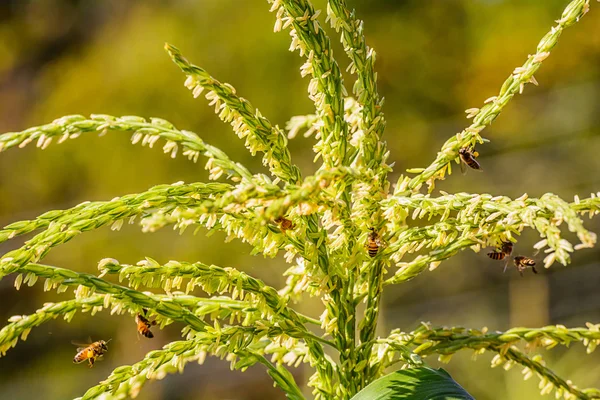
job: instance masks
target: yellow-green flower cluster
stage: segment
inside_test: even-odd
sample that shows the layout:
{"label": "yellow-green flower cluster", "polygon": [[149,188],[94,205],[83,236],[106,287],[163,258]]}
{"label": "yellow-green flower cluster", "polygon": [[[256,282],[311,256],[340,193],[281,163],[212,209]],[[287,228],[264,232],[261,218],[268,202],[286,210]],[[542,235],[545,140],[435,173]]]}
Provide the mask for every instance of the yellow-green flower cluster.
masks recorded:
{"label": "yellow-green flower cluster", "polygon": [[[411,332],[393,331],[385,338],[375,337],[384,286],[404,283],[461,251],[500,246],[503,241],[516,242],[524,228],[536,229],[542,239],[533,247],[546,253],[544,264],[549,267],[556,261],[567,264],[573,251],[594,246],[597,236],[586,229],[581,216],[600,214],[600,193],[569,203],[551,193],[535,198],[462,193],[431,195],[435,181],[445,177],[462,148],[485,142],[480,134],[527,83],[536,83],[534,75],[564,30],[588,12],[590,0],[572,0],[553,29],[540,41],[535,53],[507,79],[497,95],[486,100],[483,107],[466,110],[473,124],[446,142],[430,167],[407,170],[415,177],[401,176],[390,194],[388,155],[382,136],[385,124],[376,84],[375,51],[367,46],[362,21],[346,6],[346,0],[327,1],[327,19],[340,35],[351,73],[356,74],[352,97],[348,97],[330,41],[319,21],[320,13],[308,0],[270,0],[276,16],[275,31],[290,28],[291,47],[306,59],[300,69],[302,76],[310,76],[309,97],[315,102],[315,114],[291,118],[287,127],[290,139],[301,132],[315,138],[314,151],[324,162],[314,175],[303,178],[292,161],[284,132],[239,95],[231,85],[217,81],[203,69],[188,62],[174,46],[166,45],[170,57],[187,76],[185,84],[196,98],[203,93],[222,121],[229,123],[253,155],[260,152],[271,176],[253,173],[195,135],[157,118],[70,115],[41,126],[0,135],[0,151],[34,142],[41,148],[91,132],[122,131],[132,133],[132,142],[151,146],[164,139],[163,151],[173,157],[180,152],[194,162],[203,154],[212,180],[226,175],[234,182],[163,185],[107,201],[86,202],[65,210],[50,211],[32,220],[15,222],[0,230],[0,243],[24,234],[37,233],[22,246],[0,257],[0,279],[14,272],[16,288],[44,279],[44,289],[63,293],[72,287],[74,292],[66,301],[47,304],[29,316],[14,316],[0,332],[0,353],[4,354],[34,327],[59,316],[69,321],[77,311],[135,315],[144,310],[162,326],[173,323],[181,324],[183,340],[147,354],[138,364],[116,368],[108,378],[84,394],[83,399],[134,397],[148,379],[162,379],[166,374],[182,370],[189,361],[202,362],[208,354],[230,361],[233,368],[244,370],[257,362],[266,366],[269,375],[291,400],[305,399],[288,368],[307,362],[315,372],[306,380],[316,399],[349,399],[397,362],[403,369],[421,365],[425,357],[435,354],[445,363],[461,349],[496,353],[492,366],[523,365],[525,377],[539,376],[541,392],[566,398],[600,399],[597,389],[581,389],[552,372],[539,357],[526,354],[519,345],[529,350],[581,342],[591,353],[600,342],[600,325],[569,329],[559,325],[536,329],[516,328],[504,332],[423,326]],[[288,282],[279,290],[236,269],[195,262],[168,261],[164,265],[148,257],[133,266],[110,259],[99,262],[100,277],[38,263],[53,249],[80,234],[106,226],[116,230],[138,219],[144,232],[153,232],[169,225],[182,232],[190,226],[220,232],[250,244],[252,253],[273,257],[283,250],[290,267],[284,274]],[[306,294],[320,298],[324,310],[318,319],[301,314],[292,306]],[[106,274],[116,274],[125,287],[103,279]],[[566,240],[565,228],[578,237],[576,246]],[[391,263],[399,267],[393,276],[384,278]],[[419,191],[426,182],[431,190],[426,196]],[[361,301],[366,305],[363,316],[358,312]],[[196,296],[197,290],[214,297]],[[143,292],[141,288],[153,288],[155,292]]]}

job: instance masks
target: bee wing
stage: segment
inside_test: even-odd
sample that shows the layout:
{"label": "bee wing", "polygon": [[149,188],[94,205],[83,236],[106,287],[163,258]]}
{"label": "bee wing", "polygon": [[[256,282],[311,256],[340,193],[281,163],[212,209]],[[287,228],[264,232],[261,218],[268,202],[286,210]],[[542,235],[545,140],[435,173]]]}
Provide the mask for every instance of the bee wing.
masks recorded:
{"label": "bee wing", "polygon": [[510,257],[506,257],[504,265],[504,268],[503,273],[505,273],[507,269],[509,260],[510,260]]}
{"label": "bee wing", "polygon": [[89,347],[92,343],[91,341],[88,343],[79,342],[75,341],[71,341],[71,345],[72,344],[79,347],[77,351],[83,350],[84,348]]}
{"label": "bee wing", "polygon": [[462,175],[465,175],[466,173],[467,168],[466,167],[466,163],[461,159],[463,158],[459,157],[460,160],[459,165],[460,163],[460,168]]}

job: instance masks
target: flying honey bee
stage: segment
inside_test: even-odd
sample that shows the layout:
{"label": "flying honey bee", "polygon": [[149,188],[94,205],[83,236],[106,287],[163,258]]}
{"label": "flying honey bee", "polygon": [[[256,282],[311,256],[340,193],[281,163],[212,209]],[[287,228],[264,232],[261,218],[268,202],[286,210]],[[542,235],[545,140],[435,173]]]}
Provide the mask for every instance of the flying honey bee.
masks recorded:
{"label": "flying honey bee", "polygon": [[95,360],[103,356],[108,350],[107,345],[110,341],[110,338],[108,341],[100,340],[92,343],[86,344],[81,344],[74,343],[75,345],[79,345],[84,347],[79,347],[75,356],[73,360],[74,363],[80,363],[86,360],[90,361],[89,362],[89,368],[93,367]]}
{"label": "flying honey bee", "polygon": [[[153,338],[154,336],[150,329],[152,326],[156,325],[156,321],[150,321],[145,317],[142,314],[138,313],[135,318],[135,321],[137,325],[137,329],[138,333],[147,338]],[[143,313],[147,313],[146,309]]]}
{"label": "flying honey bee", "polygon": [[473,152],[466,147],[464,147],[459,150],[459,156],[461,160],[461,170],[463,174],[466,172],[465,165],[469,166],[470,168],[475,170],[482,171],[480,164],[476,159],[479,155],[477,152]]}
{"label": "flying honey bee", "polygon": [[295,228],[295,226],[292,221],[283,217],[279,217],[274,220],[275,223],[279,224],[281,230],[284,232],[288,230],[291,230]]}
{"label": "flying honey bee", "polygon": [[372,232],[368,234],[367,243],[367,248],[369,256],[373,258],[377,255],[381,242],[378,234],[376,233],[374,228],[370,228],[368,229]]}
{"label": "flying honey bee", "polygon": [[492,252],[487,253],[488,257],[494,260],[502,260],[506,257],[511,255],[513,248],[513,243],[509,241],[505,242],[502,242],[502,245],[500,249]]}
{"label": "flying honey bee", "polygon": [[528,268],[526,267],[531,267],[532,271],[536,274],[538,273],[535,267],[536,261],[531,258],[524,256],[516,256],[513,260],[515,265],[517,268],[521,276],[523,276],[523,271]]}

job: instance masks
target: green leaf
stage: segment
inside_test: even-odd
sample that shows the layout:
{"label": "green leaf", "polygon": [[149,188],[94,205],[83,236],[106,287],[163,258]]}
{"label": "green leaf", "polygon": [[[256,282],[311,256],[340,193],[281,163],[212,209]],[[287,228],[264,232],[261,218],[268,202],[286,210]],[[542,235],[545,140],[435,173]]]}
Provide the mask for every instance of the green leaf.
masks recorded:
{"label": "green leaf", "polygon": [[418,400],[475,400],[460,385],[453,380],[447,372],[442,369],[435,370],[430,368],[423,367],[396,371],[381,378],[373,382],[354,396],[351,400],[399,400],[403,399]]}

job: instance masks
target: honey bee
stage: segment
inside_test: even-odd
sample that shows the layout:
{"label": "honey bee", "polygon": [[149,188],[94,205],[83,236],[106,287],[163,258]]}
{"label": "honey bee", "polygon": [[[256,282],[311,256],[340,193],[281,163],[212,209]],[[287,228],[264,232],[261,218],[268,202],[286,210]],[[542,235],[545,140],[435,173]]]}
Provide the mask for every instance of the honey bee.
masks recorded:
{"label": "honey bee", "polygon": [[531,258],[524,256],[516,256],[513,260],[515,265],[519,272],[522,277],[523,275],[523,271],[528,268],[526,267],[531,267],[532,271],[536,274],[538,273],[535,267],[536,261]]}
{"label": "honey bee", "polygon": [[92,343],[86,344],[81,344],[74,343],[75,345],[79,345],[84,347],[79,347],[75,356],[73,360],[74,363],[80,363],[86,360],[90,361],[89,362],[89,367],[92,368],[96,359],[101,357],[108,351],[107,345],[110,341],[110,338],[108,341],[100,340]]}
{"label": "honey bee", "polygon": [[372,232],[368,234],[367,243],[367,248],[369,256],[373,258],[377,255],[381,242],[378,234],[376,233],[374,228],[370,228],[368,229]]}
{"label": "honey bee", "polygon": [[492,252],[487,253],[488,257],[494,260],[502,260],[506,257],[511,255],[513,248],[513,243],[509,241],[505,242],[502,242],[502,245],[500,249]]}
{"label": "honey bee", "polygon": [[459,154],[461,161],[460,166],[461,164],[461,170],[464,175],[466,171],[464,164],[475,170],[482,171],[480,164],[476,159],[479,155],[477,152],[473,152],[466,147],[464,147],[459,150]]}
{"label": "honey bee", "polygon": [[[153,338],[154,336],[150,329],[152,325],[153,326],[156,325],[156,321],[150,321],[142,315],[143,314],[138,313],[135,318],[135,321],[137,325],[137,329],[138,333],[147,338]],[[143,313],[147,313],[146,309]]]}
{"label": "honey bee", "polygon": [[295,226],[292,221],[283,217],[279,217],[274,220],[275,223],[279,224],[281,230],[284,232],[288,230],[291,230],[295,228]]}

